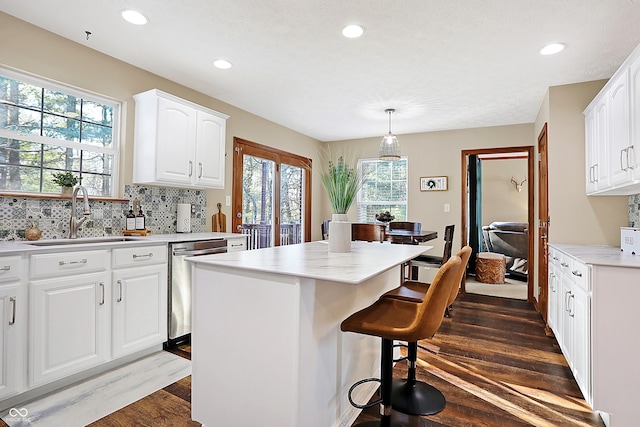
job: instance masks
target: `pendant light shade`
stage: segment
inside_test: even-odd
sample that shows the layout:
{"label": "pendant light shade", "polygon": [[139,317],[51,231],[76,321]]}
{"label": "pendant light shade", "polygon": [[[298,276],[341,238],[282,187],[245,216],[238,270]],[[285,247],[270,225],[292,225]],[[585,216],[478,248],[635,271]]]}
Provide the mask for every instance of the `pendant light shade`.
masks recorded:
{"label": "pendant light shade", "polygon": [[400,149],[398,140],[396,136],[391,131],[391,115],[396,109],[386,109],[385,111],[389,116],[389,133],[385,135],[380,142],[379,155],[380,160],[400,160]]}

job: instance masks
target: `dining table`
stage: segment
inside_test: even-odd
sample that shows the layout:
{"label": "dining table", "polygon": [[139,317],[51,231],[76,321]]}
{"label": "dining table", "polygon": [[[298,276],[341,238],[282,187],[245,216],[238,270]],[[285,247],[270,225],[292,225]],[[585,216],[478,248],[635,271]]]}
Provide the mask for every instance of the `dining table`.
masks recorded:
{"label": "dining table", "polygon": [[420,231],[401,229],[393,229],[389,230],[386,230],[385,235],[386,233],[387,238],[391,243],[402,244],[417,244],[435,239],[438,237],[437,231],[422,230]]}

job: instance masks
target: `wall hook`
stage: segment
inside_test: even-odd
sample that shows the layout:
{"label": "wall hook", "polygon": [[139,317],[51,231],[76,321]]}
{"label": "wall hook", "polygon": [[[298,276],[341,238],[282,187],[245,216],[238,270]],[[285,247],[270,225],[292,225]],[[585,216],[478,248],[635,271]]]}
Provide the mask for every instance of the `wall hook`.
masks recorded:
{"label": "wall hook", "polygon": [[90,40],[89,39],[92,33],[89,31],[85,31],[86,36],[86,40]]}

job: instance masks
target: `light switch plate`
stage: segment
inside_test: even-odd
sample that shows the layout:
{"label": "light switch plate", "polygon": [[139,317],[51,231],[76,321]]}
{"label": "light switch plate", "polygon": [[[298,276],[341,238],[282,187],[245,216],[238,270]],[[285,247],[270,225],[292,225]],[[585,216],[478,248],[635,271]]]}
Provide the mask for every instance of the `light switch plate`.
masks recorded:
{"label": "light switch plate", "polygon": [[231,206],[231,196],[226,196],[226,200],[225,202],[226,206]]}
{"label": "light switch plate", "polygon": [[451,204],[447,203],[445,204],[444,205],[444,212],[446,213],[450,212],[450,205]]}

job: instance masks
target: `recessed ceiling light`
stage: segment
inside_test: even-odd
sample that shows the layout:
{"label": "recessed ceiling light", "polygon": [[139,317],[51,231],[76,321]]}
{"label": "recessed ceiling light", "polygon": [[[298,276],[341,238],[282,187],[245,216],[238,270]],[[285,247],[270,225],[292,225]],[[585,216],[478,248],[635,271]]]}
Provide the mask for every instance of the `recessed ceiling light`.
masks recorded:
{"label": "recessed ceiling light", "polygon": [[213,63],[216,68],[223,69],[228,69],[232,67],[232,63],[224,59],[218,59],[213,62]]}
{"label": "recessed ceiling light", "polygon": [[348,25],[342,29],[342,35],[348,38],[357,38],[363,35],[364,31],[364,27],[360,26],[362,25],[352,24],[354,25]]}
{"label": "recessed ceiling light", "polygon": [[125,9],[120,12],[122,17],[128,22],[137,25],[144,25],[148,23],[149,19],[144,15],[140,12],[130,9]]}
{"label": "recessed ceiling light", "polygon": [[545,45],[539,51],[540,54],[545,55],[550,55],[555,54],[563,50],[566,46],[566,44],[557,42],[556,42]]}

